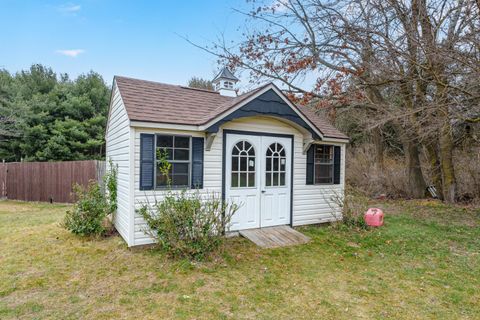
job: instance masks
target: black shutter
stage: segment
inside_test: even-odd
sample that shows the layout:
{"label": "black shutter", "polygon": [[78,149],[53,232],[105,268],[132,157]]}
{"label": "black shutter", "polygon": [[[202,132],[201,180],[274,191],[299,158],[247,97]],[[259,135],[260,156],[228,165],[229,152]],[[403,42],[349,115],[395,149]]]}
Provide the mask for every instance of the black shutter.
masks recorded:
{"label": "black shutter", "polygon": [[340,184],[341,163],[341,147],[339,146],[334,146],[334,167],[333,171],[334,175],[333,183],[336,184]]}
{"label": "black shutter", "polygon": [[192,189],[203,189],[203,172],[204,150],[204,138],[198,137],[192,137],[192,162],[191,185]]}
{"label": "black shutter", "polygon": [[309,185],[313,185],[314,183],[314,157],[315,145],[312,144],[309,148],[307,152],[306,162],[306,184]]}
{"label": "black shutter", "polygon": [[155,136],[154,134],[140,134],[140,190],[152,190],[154,187],[154,170],[155,152],[154,148],[155,140],[154,142]]}

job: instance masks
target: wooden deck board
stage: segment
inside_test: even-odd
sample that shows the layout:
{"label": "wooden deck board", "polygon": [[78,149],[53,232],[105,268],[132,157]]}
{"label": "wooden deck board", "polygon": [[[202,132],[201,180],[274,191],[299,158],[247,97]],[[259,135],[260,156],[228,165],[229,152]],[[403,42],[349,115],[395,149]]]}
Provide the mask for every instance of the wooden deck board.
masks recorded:
{"label": "wooden deck board", "polygon": [[263,248],[272,248],[296,245],[303,244],[309,242],[310,238],[295,230],[288,226],[274,226],[276,227],[271,227],[255,229],[251,229],[239,231],[239,234],[253,242],[257,245]]}

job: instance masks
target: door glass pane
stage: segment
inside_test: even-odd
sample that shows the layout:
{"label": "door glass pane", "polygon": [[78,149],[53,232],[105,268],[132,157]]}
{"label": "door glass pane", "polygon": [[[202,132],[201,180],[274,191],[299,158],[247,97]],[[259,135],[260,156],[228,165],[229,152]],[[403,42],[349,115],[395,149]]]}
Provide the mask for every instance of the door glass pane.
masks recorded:
{"label": "door glass pane", "polygon": [[268,173],[267,171],[266,175],[266,179],[265,183],[266,181],[266,186],[271,186],[271,173]]}
{"label": "door glass pane", "polygon": [[246,187],[247,185],[247,173],[240,173],[239,176],[240,176],[239,187]]}
{"label": "door glass pane", "polygon": [[273,169],[274,171],[278,171],[279,169],[279,160],[278,156],[274,156],[273,161]]}
{"label": "door glass pane", "polygon": [[279,173],[275,172],[273,174],[273,180],[272,185],[274,186],[278,186],[279,184]]}
{"label": "door glass pane", "polygon": [[272,169],[272,164],[271,166],[272,160],[272,158],[268,157],[266,159],[266,171],[271,171]]}
{"label": "door glass pane", "polygon": [[232,173],[231,180],[231,187],[238,187],[238,173]]}
{"label": "door glass pane", "polygon": [[232,171],[238,171],[239,165],[239,157],[232,156]]}
{"label": "door glass pane", "polygon": [[234,146],[232,151],[232,155],[238,155],[239,154],[239,150],[237,146]]}
{"label": "door glass pane", "polygon": [[252,173],[248,173],[248,187],[254,187],[255,185],[255,174],[253,171]]}
{"label": "door glass pane", "polygon": [[240,157],[240,171],[247,171],[247,157]]}
{"label": "door glass pane", "polygon": [[283,186],[285,185],[285,172],[281,172],[280,175],[280,185]]}

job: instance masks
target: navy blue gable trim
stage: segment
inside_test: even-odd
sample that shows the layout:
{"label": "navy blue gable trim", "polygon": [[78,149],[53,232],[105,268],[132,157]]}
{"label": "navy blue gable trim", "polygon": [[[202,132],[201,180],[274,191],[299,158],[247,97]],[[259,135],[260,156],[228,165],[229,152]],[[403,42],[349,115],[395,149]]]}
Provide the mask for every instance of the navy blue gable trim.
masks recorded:
{"label": "navy blue gable trim", "polygon": [[192,168],[191,187],[195,189],[203,189],[203,183],[204,149],[204,137],[192,137]]}
{"label": "navy blue gable trim", "polygon": [[154,175],[155,147],[155,136],[152,134],[140,134],[140,190],[152,190],[154,187]]}
{"label": "navy blue gable trim", "polygon": [[271,89],[243,106],[239,109],[230,114],[218,121],[207,129],[206,131],[211,133],[214,132],[218,132],[220,126],[229,121],[239,118],[260,115],[265,115],[274,116],[292,121],[305,128],[311,132],[314,139],[321,139],[315,132],[314,129],[305,122],[275,91]]}

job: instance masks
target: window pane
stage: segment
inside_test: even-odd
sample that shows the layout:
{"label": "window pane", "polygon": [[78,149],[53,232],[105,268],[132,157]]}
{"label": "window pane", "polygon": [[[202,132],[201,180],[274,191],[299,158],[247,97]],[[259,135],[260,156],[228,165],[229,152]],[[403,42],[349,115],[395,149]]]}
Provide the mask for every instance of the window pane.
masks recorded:
{"label": "window pane", "polygon": [[159,135],[157,137],[157,147],[173,147],[173,136]]}
{"label": "window pane", "polygon": [[173,160],[172,156],[173,154],[173,153],[172,149],[163,148],[163,147],[161,148],[157,148],[156,156],[157,160],[160,160],[161,157],[166,157],[166,160]]}
{"label": "window pane", "polygon": [[281,158],[280,161],[280,170],[282,171],[286,171],[286,160],[285,158]]}
{"label": "window pane", "polygon": [[248,160],[249,171],[254,171],[255,169],[255,158],[253,157],[249,157]]}
{"label": "window pane", "polygon": [[322,145],[317,145],[315,151],[315,162],[318,163],[331,163],[333,160],[333,148],[332,146]]}
{"label": "window pane", "polygon": [[[157,187],[161,187],[169,185],[168,184],[168,182],[167,175],[164,175],[161,170],[161,164],[159,163],[157,163],[156,178],[156,183]],[[170,168],[168,177],[169,177],[171,181],[172,176],[172,168]]]}
{"label": "window pane", "polygon": [[255,185],[255,173],[248,173],[248,186],[250,187],[254,187]]}
{"label": "window pane", "polygon": [[232,154],[233,155],[238,155],[239,153],[238,143],[237,145],[233,147]]}
{"label": "window pane", "polygon": [[287,175],[283,172],[281,173],[280,174],[280,184],[281,186],[285,186],[285,175]]}
{"label": "window pane", "polygon": [[266,173],[266,180],[265,182],[266,186],[271,186],[271,173]]}
{"label": "window pane", "polygon": [[279,169],[279,159],[278,157],[274,157],[273,160],[273,169],[274,171],[278,171]]}
{"label": "window pane", "polygon": [[246,171],[247,169],[247,157],[240,157],[240,171]]}
{"label": "window pane", "polygon": [[189,144],[190,138],[188,137],[180,137],[176,136],[174,140],[175,140],[175,147],[178,148],[189,148]]}
{"label": "window pane", "polygon": [[332,183],[333,181],[333,165],[317,164],[315,166],[315,183]]}
{"label": "window pane", "polygon": [[272,152],[270,148],[269,148],[266,153],[267,156],[271,156],[272,154]]}
{"label": "window pane", "polygon": [[189,160],[189,150],[177,149],[175,149],[174,160]]}
{"label": "window pane", "polygon": [[279,174],[277,173],[273,173],[273,180],[272,185],[274,186],[278,186],[279,184]]}
{"label": "window pane", "polygon": [[285,157],[285,151],[282,147],[281,153],[280,151],[280,156]]}
{"label": "window pane", "polygon": [[231,164],[232,169],[230,170],[234,171],[238,171],[239,165],[239,157],[237,157],[233,156],[232,159],[232,166]]}
{"label": "window pane", "polygon": [[240,174],[240,178],[239,185],[241,187],[246,187],[247,185],[247,173],[240,173],[239,176]]}
{"label": "window pane", "polygon": [[232,173],[231,184],[232,187],[238,187],[238,173]]}
{"label": "window pane", "polygon": [[188,175],[188,170],[189,164],[187,163],[174,163],[173,165],[172,163],[173,169],[173,173],[174,175],[181,174]]}
{"label": "window pane", "polygon": [[268,158],[267,156],[266,161],[266,171],[271,171],[272,169],[272,158]]}
{"label": "window pane", "polygon": [[188,184],[188,175],[173,175],[173,180],[172,184],[175,186],[187,186]]}

